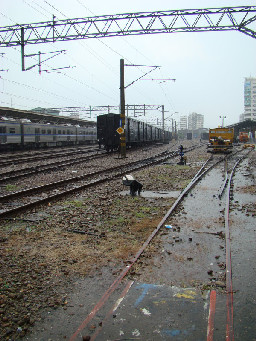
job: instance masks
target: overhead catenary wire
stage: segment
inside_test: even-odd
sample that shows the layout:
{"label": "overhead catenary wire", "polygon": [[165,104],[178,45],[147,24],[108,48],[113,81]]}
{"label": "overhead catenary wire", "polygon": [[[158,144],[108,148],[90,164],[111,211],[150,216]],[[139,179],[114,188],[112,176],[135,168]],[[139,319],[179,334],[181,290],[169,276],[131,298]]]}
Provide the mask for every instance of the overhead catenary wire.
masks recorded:
{"label": "overhead catenary wire", "polygon": [[[81,84],[94,91],[100,95],[110,99],[116,102],[117,98],[119,98],[118,87],[112,93],[116,94],[114,97],[103,91],[98,89],[94,86],[90,86],[84,79],[82,80],[76,77],[73,73],[71,74],[60,72],[61,75]],[[31,7],[31,4],[24,0],[24,3],[29,6],[36,11],[41,15],[48,16],[44,12],[52,14],[49,10],[35,1],[33,1]],[[92,52],[92,55],[100,61],[104,65],[115,75],[119,77],[119,73],[117,73],[116,68],[113,69],[112,65],[108,64],[106,66],[106,61],[97,54]],[[60,11],[54,2],[50,2],[46,0],[43,2],[52,9],[53,9],[56,14],[58,13],[62,16],[67,17],[63,11],[63,10]],[[145,90],[143,86],[143,92],[141,92],[141,86],[139,83],[134,90],[134,93],[141,93],[144,98],[148,98],[152,102],[152,96],[147,93],[145,95]],[[98,39],[98,41],[111,51],[120,57],[123,57],[121,53],[115,49]],[[142,55],[144,55],[131,44],[127,42],[127,39],[122,37],[121,39],[127,43],[132,48]],[[86,68],[85,65],[80,63],[80,66],[91,74],[91,77],[97,78],[97,76],[91,73],[91,71]],[[80,1],[77,0],[77,3],[84,7],[88,11],[93,14],[93,12]],[[68,55],[67,57],[75,60],[73,57]],[[103,85],[104,82],[104,78],[100,80]],[[70,88],[71,92],[73,92],[75,88]],[[129,62],[129,57],[124,59]],[[109,82],[104,84],[109,87]],[[88,51],[88,47],[86,45],[86,51]],[[9,18],[12,22],[16,22],[15,21]],[[140,68],[139,71],[143,71]],[[85,46],[82,44],[83,48]],[[91,51],[88,52],[91,53]],[[58,96],[58,94],[55,95]]]}
{"label": "overhead catenary wire", "polygon": [[[109,97],[109,98],[111,97],[106,94],[105,94],[101,91],[98,90],[94,87],[87,84],[83,81],[80,81],[80,84],[82,84],[91,89],[95,91],[101,95],[104,95],[104,97]],[[43,13],[36,8],[32,6],[28,2],[24,1],[26,4],[41,14]],[[78,81],[74,78],[73,78],[62,72],[61,73],[62,75],[69,78]],[[7,16],[6,16],[7,18],[13,22],[15,22],[12,19]],[[73,89],[73,88],[69,90],[75,91]],[[41,9],[43,9],[42,5],[41,7],[40,5]],[[85,68],[88,72],[90,71]],[[44,10],[48,12],[45,8]],[[5,16],[2,12],[1,14]],[[95,53],[94,55],[96,57],[97,57]],[[18,97],[21,98],[22,98],[22,96]],[[63,13],[60,14],[64,15]],[[36,58],[33,59],[36,60]],[[18,64],[17,62],[16,64]]]}

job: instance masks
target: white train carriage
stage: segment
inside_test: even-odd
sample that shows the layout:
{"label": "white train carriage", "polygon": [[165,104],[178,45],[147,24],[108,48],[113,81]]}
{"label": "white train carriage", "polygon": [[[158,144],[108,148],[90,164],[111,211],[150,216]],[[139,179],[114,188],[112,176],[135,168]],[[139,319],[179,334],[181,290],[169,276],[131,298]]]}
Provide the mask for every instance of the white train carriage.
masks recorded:
{"label": "white train carriage", "polygon": [[23,124],[23,146],[29,145],[42,146],[57,146],[65,144],[76,144],[76,128],[67,126],[60,126],[47,124],[27,123]]}
{"label": "white train carriage", "polygon": [[79,127],[68,125],[59,125],[43,124],[28,122],[23,122],[7,120],[0,120],[0,145],[1,149],[40,147],[46,147],[68,145],[97,143],[97,130],[96,126]]}
{"label": "white train carriage", "polygon": [[17,144],[21,144],[21,126],[19,122],[11,121],[0,121],[0,145],[6,145]]}
{"label": "white train carriage", "polygon": [[54,140],[55,138],[56,144],[57,146],[62,145],[72,145],[77,143],[77,131],[76,127],[72,126],[52,126],[53,130]]}
{"label": "white train carriage", "polygon": [[87,126],[83,127],[77,127],[77,143],[79,144],[83,144],[88,143],[88,144],[97,142],[97,130],[96,126]]}

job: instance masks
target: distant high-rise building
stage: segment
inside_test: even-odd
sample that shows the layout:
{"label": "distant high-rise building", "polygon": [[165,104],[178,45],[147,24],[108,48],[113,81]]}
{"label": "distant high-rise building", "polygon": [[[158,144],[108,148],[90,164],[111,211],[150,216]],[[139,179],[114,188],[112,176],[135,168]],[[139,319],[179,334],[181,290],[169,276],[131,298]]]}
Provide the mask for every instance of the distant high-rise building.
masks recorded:
{"label": "distant high-rise building", "polygon": [[244,85],[244,109],[243,120],[251,120],[255,121],[256,119],[256,78],[248,77],[249,78],[245,78]]}
{"label": "distant high-rise building", "polygon": [[194,130],[199,129],[204,127],[204,115],[193,112],[194,113],[189,114],[188,119],[188,129],[190,130]]}
{"label": "distant high-rise building", "polygon": [[187,129],[187,125],[188,119],[187,115],[183,115],[185,116],[180,116],[180,122],[179,126],[180,130],[185,130]]}

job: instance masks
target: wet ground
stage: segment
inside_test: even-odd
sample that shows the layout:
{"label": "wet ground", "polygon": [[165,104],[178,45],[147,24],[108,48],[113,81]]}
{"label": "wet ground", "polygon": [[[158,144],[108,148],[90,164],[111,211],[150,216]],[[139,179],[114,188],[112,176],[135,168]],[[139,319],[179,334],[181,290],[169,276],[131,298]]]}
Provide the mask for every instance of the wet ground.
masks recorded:
{"label": "wet ground", "polygon": [[[0,314],[5,334],[4,340],[38,340],[43,341],[82,340],[82,336],[97,340],[206,340],[212,290],[217,292],[214,322],[214,340],[225,340],[226,318],[224,214],[224,201],[218,199],[218,194],[224,178],[224,167],[220,165],[217,174],[207,176],[188,195],[175,214],[167,219],[160,231],[143,253],[138,261],[100,308],[97,304],[127,264],[152,232],[175,201],[177,196],[195,174],[209,155],[202,150],[188,154],[188,166],[177,166],[176,162],[148,168],[135,174],[144,186],[140,197],[131,197],[126,188],[116,181],[48,206],[25,215],[16,220],[3,223],[0,238],[2,275],[0,279],[1,290],[0,299]],[[239,188],[239,193],[235,193],[231,210],[232,266],[235,290],[234,299],[234,313],[235,339],[254,340],[255,328],[255,298],[253,288],[255,281],[255,164],[255,151],[248,164],[242,164],[236,174],[235,188]],[[85,234],[69,232],[73,228]],[[83,329],[78,329],[83,322]],[[202,200],[198,206],[197,199]]]}
{"label": "wet ground", "polygon": [[230,215],[231,223],[231,235],[232,243],[231,247],[232,257],[232,264],[234,299],[234,325],[235,335],[237,340],[256,340],[256,292],[255,288],[256,278],[256,251],[255,247],[256,243],[256,224],[255,220],[256,214],[256,194],[251,192],[250,188],[255,188],[255,184],[256,170],[248,167],[248,161],[244,161],[239,168],[235,175],[234,188],[234,196],[233,203]]}
{"label": "wet ground", "polygon": [[[224,165],[220,164],[217,172],[212,170],[188,195],[177,212],[168,218],[154,241],[155,250],[152,257],[148,257],[149,251],[143,253],[138,263],[128,277],[120,283],[117,289],[102,306],[98,311],[96,307],[98,302],[113,282],[113,277],[108,268],[102,269],[102,275],[98,277],[81,279],[74,282],[73,293],[69,297],[65,310],[61,309],[46,312],[44,322],[36,324],[33,333],[25,340],[80,340],[85,339],[90,340],[170,340],[195,341],[206,340],[209,321],[210,294],[213,290],[217,292],[215,312],[213,323],[213,340],[226,340],[227,313],[226,308],[226,262],[224,216],[225,199],[219,199],[218,195],[224,179]],[[235,340],[251,341],[256,339],[256,304],[255,283],[256,279],[255,258],[255,229],[255,160],[249,167],[247,160],[239,166],[234,179],[234,194],[230,215],[232,273],[234,296],[234,328]],[[177,197],[177,191],[144,191],[143,196],[147,197],[168,196]],[[128,193],[124,191],[120,194],[124,196]]]}

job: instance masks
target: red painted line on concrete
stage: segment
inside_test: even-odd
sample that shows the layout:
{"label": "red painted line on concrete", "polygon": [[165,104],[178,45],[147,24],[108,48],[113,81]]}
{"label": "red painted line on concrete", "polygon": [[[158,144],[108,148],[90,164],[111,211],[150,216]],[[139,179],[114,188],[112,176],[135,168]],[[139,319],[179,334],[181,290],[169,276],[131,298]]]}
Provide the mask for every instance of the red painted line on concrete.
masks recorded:
{"label": "red painted line on concrete", "polygon": [[207,337],[207,341],[213,341],[214,323],[215,312],[216,302],[216,292],[214,289],[210,294],[210,298],[209,315],[208,320]]}
{"label": "red painted line on concrete", "polygon": [[97,336],[100,332],[107,321],[113,313],[118,307],[131,287],[133,285],[134,281],[129,281],[121,294],[119,298],[107,314],[102,322],[102,325],[99,327],[98,328],[93,335],[92,335],[90,340],[93,341],[95,340]]}
{"label": "red painted line on concrete", "polygon": [[112,284],[107,291],[106,291],[98,302],[93,309],[86,318],[81,324],[76,331],[70,338],[69,341],[74,341],[78,335],[87,325],[95,315],[98,311],[105,303],[108,299],[109,297],[116,288],[120,283],[121,281],[130,269],[133,264],[131,264],[125,268],[118,277]]}

